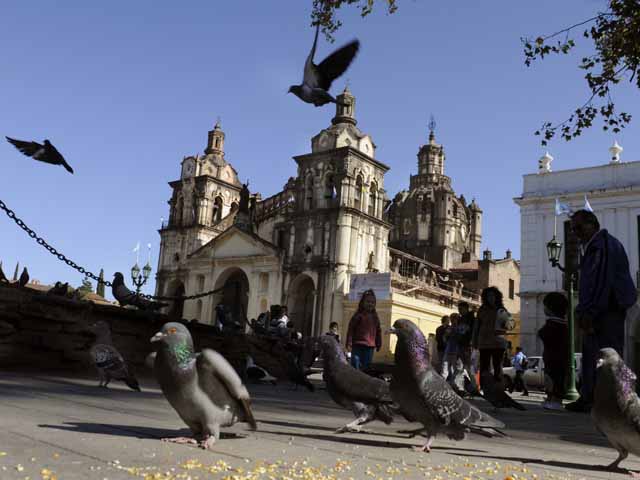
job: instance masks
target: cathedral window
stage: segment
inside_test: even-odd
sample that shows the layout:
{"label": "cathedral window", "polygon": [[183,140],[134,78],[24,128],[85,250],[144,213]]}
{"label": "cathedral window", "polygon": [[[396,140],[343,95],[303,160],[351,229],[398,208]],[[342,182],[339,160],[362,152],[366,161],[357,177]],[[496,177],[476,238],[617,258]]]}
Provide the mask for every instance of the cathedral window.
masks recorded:
{"label": "cathedral window", "polygon": [[230,206],[231,211],[236,211],[238,208],[238,203],[236,202],[232,202]]}
{"label": "cathedral window", "polygon": [[313,177],[309,176],[307,179],[305,191],[305,201],[306,209],[308,210],[312,210],[313,208]]}
{"label": "cathedral window", "polygon": [[325,182],[325,191],[324,196],[326,200],[327,206],[331,206],[332,200],[336,198],[337,194],[336,193],[335,183],[333,175],[327,175]]}
{"label": "cathedral window", "polygon": [[196,311],[196,316],[195,314],[196,320],[200,320],[202,313],[202,307],[203,305],[202,300],[197,300]]}
{"label": "cathedral window", "polygon": [[218,222],[222,219],[223,203],[223,199],[219,196],[215,198],[212,211],[212,223],[215,223],[214,224]]}
{"label": "cathedral window", "polygon": [[372,182],[370,186],[369,197],[368,214],[371,216],[376,216],[377,202],[377,186],[375,182]]}
{"label": "cathedral window", "polygon": [[220,147],[220,138],[216,138],[215,143],[215,147],[218,148]]}
{"label": "cathedral window", "polygon": [[176,203],[175,214],[174,216],[176,225],[180,226],[182,225],[183,217],[183,210],[184,208],[183,199],[181,195],[178,199]]}
{"label": "cathedral window", "polygon": [[457,204],[454,204],[453,207],[453,217],[456,218],[458,217],[458,208]]}
{"label": "cathedral window", "polygon": [[362,205],[363,182],[362,177],[363,176],[358,175],[356,179],[355,191],[354,202],[354,208],[359,209],[361,209]]}

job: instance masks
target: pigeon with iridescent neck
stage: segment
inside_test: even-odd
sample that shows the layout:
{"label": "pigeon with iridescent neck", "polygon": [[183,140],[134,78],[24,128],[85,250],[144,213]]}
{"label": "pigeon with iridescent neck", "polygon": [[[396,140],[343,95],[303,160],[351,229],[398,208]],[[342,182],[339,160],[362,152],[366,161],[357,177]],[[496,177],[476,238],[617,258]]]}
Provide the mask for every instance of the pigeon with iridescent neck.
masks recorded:
{"label": "pigeon with iridescent neck", "polygon": [[[597,379],[594,392],[594,402],[591,412],[592,418],[597,429],[606,436],[611,445],[618,451],[618,458],[606,468],[610,470],[617,470],[620,462],[627,458],[629,452],[640,457],[640,399],[636,392],[636,375],[628,368],[615,350],[611,348],[605,348],[600,351],[597,372]],[[640,478],[640,473],[630,472],[636,478]]]}
{"label": "pigeon with iridescent neck", "polygon": [[396,320],[390,332],[398,336],[395,353],[395,367],[390,387],[393,400],[399,405],[399,410],[408,420],[422,423],[422,430],[427,438],[426,444],[416,450],[429,452],[433,438],[440,432],[453,440],[462,440],[469,431],[489,435],[503,435],[497,428],[503,428],[504,424],[481,411],[460,397],[430,364],[428,357],[427,342],[422,332],[413,322],[405,319]]}
{"label": "pigeon with iridescent neck", "polygon": [[249,393],[236,372],[223,356],[211,349],[206,349],[199,353],[195,352],[191,334],[185,326],[176,322],[169,322],[150,340],[159,344],[154,365],[154,373],[166,398],[193,433],[194,438],[182,437],[163,440],[178,443],[194,443],[205,449],[210,449],[220,437],[220,427],[230,426],[238,422],[247,422],[253,431],[258,427],[251,410]]}
{"label": "pigeon with iridescent neck", "polygon": [[317,107],[330,103],[337,103],[336,99],[328,93],[333,81],[342,75],[347,69],[355,57],[359,49],[359,40],[354,40],[337,50],[317,65],[313,63],[318,37],[320,27],[318,23],[316,30],[313,46],[306,60],[304,68],[303,81],[301,85],[294,85],[290,87],[288,93],[292,93],[305,102],[313,104]]}

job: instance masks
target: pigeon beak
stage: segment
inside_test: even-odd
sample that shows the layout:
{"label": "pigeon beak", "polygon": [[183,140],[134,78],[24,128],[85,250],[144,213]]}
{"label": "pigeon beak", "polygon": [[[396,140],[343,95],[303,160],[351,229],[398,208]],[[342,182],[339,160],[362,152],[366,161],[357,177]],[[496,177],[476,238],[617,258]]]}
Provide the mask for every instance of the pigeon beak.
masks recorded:
{"label": "pigeon beak", "polygon": [[598,368],[602,367],[604,363],[604,359],[600,358],[597,360],[596,367],[597,368]]}
{"label": "pigeon beak", "polygon": [[391,327],[385,332],[388,334],[397,334],[397,332],[395,328]]}
{"label": "pigeon beak", "polygon": [[156,342],[161,340],[166,336],[165,334],[161,332],[157,332],[150,340],[151,343]]}

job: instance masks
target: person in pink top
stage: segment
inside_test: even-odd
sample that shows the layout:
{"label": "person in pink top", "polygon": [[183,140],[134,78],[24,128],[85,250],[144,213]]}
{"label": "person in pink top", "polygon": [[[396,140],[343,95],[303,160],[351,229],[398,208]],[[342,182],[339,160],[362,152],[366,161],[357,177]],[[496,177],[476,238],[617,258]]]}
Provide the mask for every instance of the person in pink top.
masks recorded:
{"label": "person in pink top", "polygon": [[379,351],[382,345],[381,330],[380,322],[375,308],[376,304],[376,298],[373,290],[367,290],[362,295],[357,312],[352,317],[349,324],[346,340],[346,349],[351,352],[351,363],[356,369],[364,370],[368,368],[373,357],[374,350]]}

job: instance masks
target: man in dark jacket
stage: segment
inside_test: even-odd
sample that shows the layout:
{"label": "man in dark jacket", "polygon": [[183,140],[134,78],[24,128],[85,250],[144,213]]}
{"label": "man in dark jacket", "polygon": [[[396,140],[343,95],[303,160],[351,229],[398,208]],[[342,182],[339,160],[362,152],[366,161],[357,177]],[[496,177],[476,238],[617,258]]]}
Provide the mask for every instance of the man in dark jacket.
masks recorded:
{"label": "man in dark jacket", "polygon": [[438,357],[438,365],[441,366],[444,361],[444,355],[446,344],[446,334],[450,327],[450,321],[449,316],[443,316],[441,319],[441,325],[436,329],[435,333],[436,345]]}
{"label": "man in dark jacket", "polygon": [[637,293],[631,277],[627,255],[622,244],[605,229],[601,229],[597,218],[594,213],[586,210],[580,210],[571,217],[571,226],[580,242],[582,250],[579,281],[579,303],[575,310],[578,323],[584,334],[582,364],[582,389],[580,399],[566,406],[568,410],[585,412],[591,409],[596,375],[596,360],[598,351],[602,348],[610,347],[615,349],[623,357],[624,335],[626,310],[636,303]]}

